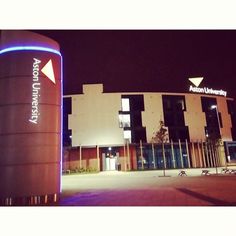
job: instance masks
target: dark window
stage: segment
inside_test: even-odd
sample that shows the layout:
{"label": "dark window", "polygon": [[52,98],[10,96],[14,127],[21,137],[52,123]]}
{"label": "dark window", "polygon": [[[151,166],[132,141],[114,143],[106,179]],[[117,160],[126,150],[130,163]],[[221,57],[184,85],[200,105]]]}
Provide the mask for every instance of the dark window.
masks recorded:
{"label": "dark window", "polygon": [[204,113],[205,111],[206,122],[205,133],[207,138],[212,139],[217,139],[221,137],[220,132],[220,127],[223,127],[221,113],[218,112],[217,106],[217,102],[216,98],[202,97],[201,96],[202,109]]}
{"label": "dark window", "polygon": [[71,146],[71,134],[72,134],[71,130],[68,129],[68,115],[72,113],[72,110],[71,97],[67,97],[69,98],[63,98],[63,146]]}
{"label": "dark window", "polygon": [[232,162],[236,162],[236,146],[231,146],[227,149],[229,149],[229,155],[230,159],[228,161]]}
{"label": "dark window", "polygon": [[228,113],[229,113],[231,117],[232,127],[231,129],[232,137],[233,140],[236,140],[236,105],[235,101],[229,100],[227,100]]}
{"label": "dark window", "polygon": [[188,127],[168,127],[169,136],[170,140],[175,141],[181,140],[182,141],[189,140],[189,132]]}
{"label": "dark window", "polygon": [[132,130],[132,143],[139,143],[141,139],[143,141],[141,142],[146,142],[146,128],[142,127],[138,127],[138,128]]}
{"label": "dark window", "polygon": [[221,113],[218,113],[219,119],[220,127],[223,128],[223,125]]}
{"label": "dark window", "polygon": [[236,160],[236,142],[224,142],[225,149],[226,153],[226,161],[229,162],[234,162],[235,164]]}
{"label": "dark window", "polygon": [[183,140],[189,140],[189,133],[188,128],[185,124],[184,115],[184,111],[186,111],[186,107],[185,98],[184,96],[166,95],[163,95],[162,98],[163,104],[164,118],[164,122],[167,127],[168,127],[169,133],[169,139],[174,141]]}
{"label": "dark window", "polygon": [[172,108],[170,99],[163,99],[163,107],[164,107],[166,111],[170,111]]}
{"label": "dark window", "polygon": [[186,107],[185,98],[184,96],[166,95],[163,95],[162,97],[163,101],[163,107],[166,111],[170,110],[171,111],[180,111],[178,112],[186,111]]}
{"label": "dark window", "polygon": [[212,110],[211,106],[212,108],[212,106],[216,106],[217,104],[216,98],[202,97],[201,96],[202,110],[204,112],[208,112]]}
{"label": "dark window", "polygon": [[135,127],[134,128],[138,127],[142,127],[142,121],[141,112],[134,111],[136,112],[132,112],[131,115],[131,127]]}
{"label": "dark window", "polygon": [[235,114],[236,110],[236,105],[234,101],[232,100],[227,100],[227,106],[229,115],[230,114]]}
{"label": "dark window", "polygon": [[175,126],[185,126],[184,115],[184,113],[182,112],[180,113],[176,113],[175,120]]}
{"label": "dark window", "polygon": [[170,126],[175,126],[175,121],[174,123],[175,119],[173,118],[173,114],[170,112],[164,112],[164,121],[165,125],[169,127]]}

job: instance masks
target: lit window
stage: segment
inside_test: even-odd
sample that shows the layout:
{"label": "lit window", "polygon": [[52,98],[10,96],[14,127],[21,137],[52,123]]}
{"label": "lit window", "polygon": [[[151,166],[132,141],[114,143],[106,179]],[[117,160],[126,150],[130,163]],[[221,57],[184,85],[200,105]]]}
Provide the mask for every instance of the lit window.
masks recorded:
{"label": "lit window", "polygon": [[122,120],[123,118],[123,127],[130,127],[130,115],[126,114],[124,114]]}
{"label": "lit window", "polygon": [[119,114],[119,127],[122,128],[126,127],[130,127],[130,115],[128,114]]}
{"label": "lit window", "polygon": [[124,130],[124,139],[128,140],[126,139],[128,139],[130,143],[131,141],[131,130]]}
{"label": "lit window", "polygon": [[122,111],[130,111],[130,109],[129,98],[122,98]]}

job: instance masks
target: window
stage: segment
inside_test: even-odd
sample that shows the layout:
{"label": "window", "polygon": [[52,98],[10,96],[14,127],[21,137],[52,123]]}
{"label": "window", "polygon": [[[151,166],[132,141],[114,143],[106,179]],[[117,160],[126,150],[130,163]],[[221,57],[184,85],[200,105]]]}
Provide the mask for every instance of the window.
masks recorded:
{"label": "window", "polygon": [[227,106],[229,115],[230,114],[235,114],[236,107],[234,101],[230,100],[227,100]]}
{"label": "window", "polygon": [[163,102],[163,107],[165,111],[175,111],[179,112],[186,111],[185,97],[184,96],[170,95],[164,95],[162,96]]}
{"label": "window", "polygon": [[130,143],[131,141],[131,130],[124,130],[124,139],[128,139]]}
{"label": "window", "polygon": [[122,111],[130,111],[130,106],[129,99],[127,98],[122,98]]}
{"label": "window", "polygon": [[66,97],[68,98],[63,98],[63,146],[71,146],[72,136],[71,138],[72,132],[68,126],[68,115],[72,113],[72,104],[71,97]]}
{"label": "window", "polygon": [[216,98],[202,97],[201,96],[202,109],[204,113],[205,111],[206,122],[205,133],[207,138],[211,139],[220,138],[221,136],[219,127],[223,128],[222,127],[222,120],[221,115],[218,111],[217,106],[217,102]]}
{"label": "window", "polygon": [[131,95],[122,95],[121,98],[121,111],[119,111],[119,124],[120,128],[123,128],[124,132],[124,139],[128,139],[130,142],[135,143],[141,141],[146,142],[146,131],[145,127],[142,126],[142,111],[144,111],[144,96],[142,95],[137,95],[133,94]]}
{"label": "window", "polygon": [[178,110],[184,111],[185,109],[185,104],[184,99],[178,99],[176,103],[177,109]]}
{"label": "window", "polygon": [[188,128],[185,124],[184,115],[184,111],[186,111],[186,107],[185,98],[184,96],[174,95],[163,95],[162,98],[163,103],[164,121],[169,130],[169,139],[171,139],[174,141],[181,140],[185,140],[185,139],[189,140],[189,133]]}
{"label": "window", "polygon": [[130,115],[128,114],[119,114],[119,127],[121,128],[130,127]]}
{"label": "window", "polygon": [[227,99],[228,113],[229,113],[231,117],[232,125],[231,131],[233,140],[236,140],[236,103],[234,101],[228,100]]}

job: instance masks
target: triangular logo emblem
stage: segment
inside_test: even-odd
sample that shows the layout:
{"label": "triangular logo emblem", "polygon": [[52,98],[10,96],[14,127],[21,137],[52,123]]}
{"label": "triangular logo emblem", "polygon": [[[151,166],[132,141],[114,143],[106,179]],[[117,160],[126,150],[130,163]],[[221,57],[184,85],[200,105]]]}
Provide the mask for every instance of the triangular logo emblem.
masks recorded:
{"label": "triangular logo emblem", "polygon": [[190,81],[197,87],[198,87],[204,78],[202,77],[197,77],[193,78],[189,78],[189,82]]}
{"label": "triangular logo emblem", "polygon": [[52,60],[50,59],[45,66],[41,69],[42,73],[48,77],[54,84],[56,83],[55,80],[54,72],[52,62]]}

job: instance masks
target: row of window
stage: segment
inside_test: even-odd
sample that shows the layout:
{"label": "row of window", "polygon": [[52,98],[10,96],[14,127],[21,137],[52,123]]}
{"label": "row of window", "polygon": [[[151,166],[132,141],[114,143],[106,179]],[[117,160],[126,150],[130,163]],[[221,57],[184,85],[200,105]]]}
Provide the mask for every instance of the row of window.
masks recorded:
{"label": "row of window", "polygon": [[[169,139],[174,141],[181,140],[189,140],[189,131],[187,126],[185,126],[184,113],[186,111],[186,107],[185,96],[165,95],[162,96],[164,119],[164,124],[168,127],[169,133]],[[218,112],[216,98],[201,97],[201,101],[202,109],[205,113],[206,119],[206,123],[205,132],[206,138],[210,138],[215,139],[221,137],[220,132],[220,127],[223,127],[222,117],[220,112]],[[124,136],[129,138],[131,141],[131,127],[142,127],[141,114],[140,109],[138,113],[135,110],[131,111],[130,103],[130,99],[126,97],[123,97],[121,102],[122,106],[122,111],[119,112],[119,126],[124,129]],[[136,113],[136,119],[131,120],[131,115],[135,116]],[[137,114],[141,116],[139,118]],[[131,124],[133,121],[133,125]]]}
{"label": "row of window", "polygon": [[137,143],[142,139],[145,143],[146,141],[146,128],[142,126],[142,118],[141,114],[144,109],[144,99],[143,95],[123,95],[121,99],[121,111],[119,111],[119,127],[124,129],[123,130],[124,134],[124,139],[130,141],[128,142]]}
{"label": "row of window", "polygon": [[123,132],[124,140],[128,140],[131,144],[132,139],[131,135],[131,131],[130,126],[131,128],[130,110],[130,103],[129,98],[122,98],[121,101],[121,106],[122,110],[120,111],[119,112],[119,127],[124,129]]}
{"label": "row of window", "polygon": [[[118,115],[119,119],[119,127],[123,128],[124,134],[124,139],[131,141],[129,142],[137,143],[141,140],[146,143],[146,131],[145,127],[142,127],[142,121],[141,114],[144,109],[144,99],[143,95],[123,95],[121,98],[121,110]],[[187,126],[185,126],[184,113],[186,111],[186,107],[185,96],[169,95],[163,95],[162,98],[164,118],[164,124],[168,127],[169,139],[174,141],[181,140],[189,140],[189,131]],[[206,119],[206,124],[205,131],[206,137],[211,138],[220,138],[220,126],[222,129],[223,125],[221,114],[217,108],[217,102],[216,98],[202,97],[201,98],[202,111],[205,113]],[[71,130],[68,129],[68,114],[71,114],[71,98],[63,98],[63,144],[66,146],[71,144]],[[227,100],[228,111],[231,116],[232,124],[232,136],[235,141],[236,137],[236,111],[234,102]]]}

